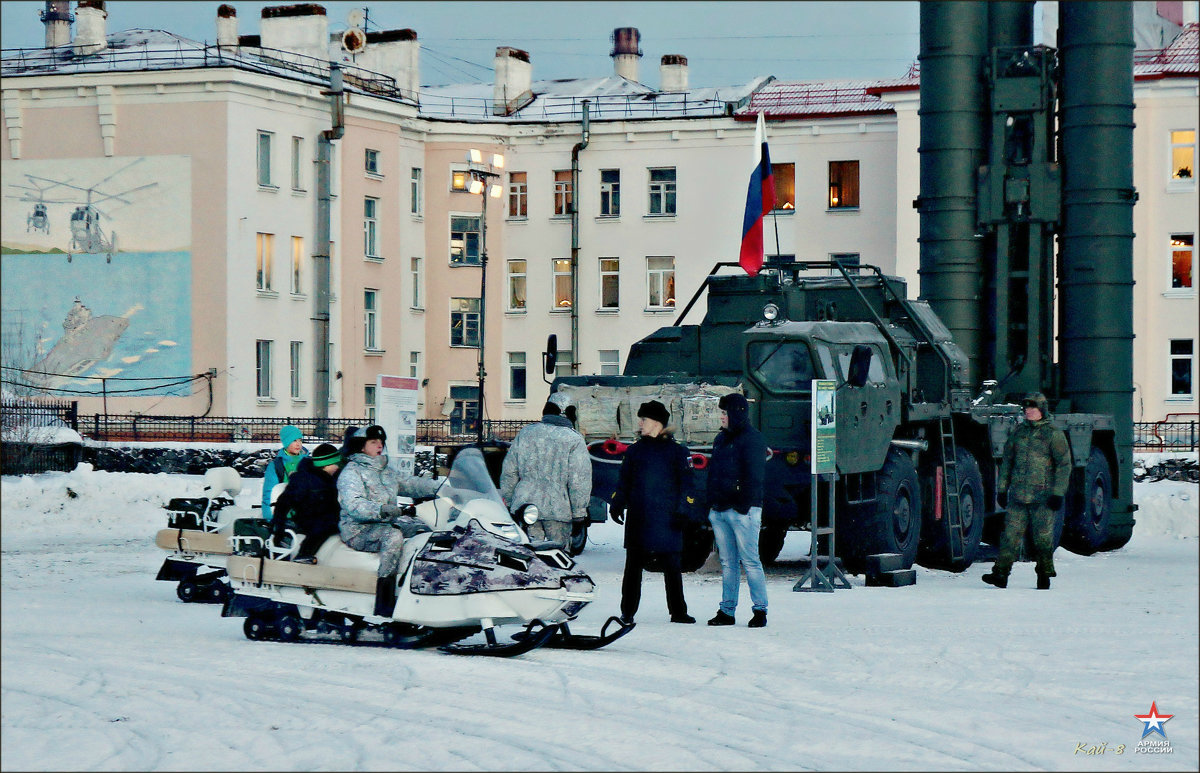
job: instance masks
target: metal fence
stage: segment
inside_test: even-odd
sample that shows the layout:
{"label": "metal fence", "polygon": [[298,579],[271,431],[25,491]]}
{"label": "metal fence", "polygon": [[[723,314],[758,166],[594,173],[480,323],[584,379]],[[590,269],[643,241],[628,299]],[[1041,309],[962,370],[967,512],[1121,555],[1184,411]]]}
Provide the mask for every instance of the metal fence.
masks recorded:
{"label": "metal fence", "polygon": [[1200,421],[1161,421],[1159,422],[1142,422],[1134,423],[1134,451],[1197,451],[1200,440]]}

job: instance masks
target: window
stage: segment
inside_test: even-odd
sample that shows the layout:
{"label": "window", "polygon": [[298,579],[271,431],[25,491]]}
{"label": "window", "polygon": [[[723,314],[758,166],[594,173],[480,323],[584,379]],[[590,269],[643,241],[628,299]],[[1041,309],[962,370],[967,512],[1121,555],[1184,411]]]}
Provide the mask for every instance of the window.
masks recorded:
{"label": "window", "polygon": [[367,197],[364,200],[364,256],[369,257],[379,257],[378,246],[378,207],[379,199]]}
{"label": "window", "polygon": [[271,291],[271,281],[273,254],[273,234],[263,233],[256,233],[256,290],[267,292]]}
{"label": "window", "polygon": [[600,278],[601,308],[610,309],[619,309],[619,258],[601,258],[599,262],[600,272]]}
{"label": "window", "polygon": [[771,164],[774,183],[775,203],[775,210],[793,211],[795,207],[795,165],[791,163]]}
{"label": "window", "polygon": [[409,360],[409,376],[412,378],[420,378],[420,363],[421,353],[418,351],[410,351]]}
{"label": "window", "polygon": [[572,174],[570,170],[555,170],[554,175],[554,215],[559,216],[571,215],[573,205]]}
{"label": "window", "polygon": [[772,392],[781,391],[790,392],[801,391],[810,392],[814,371],[807,343],[781,340],[777,341],[765,341],[753,342],[748,346],[747,355],[749,368],[757,376],[757,380]]}
{"label": "window", "polygon": [[293,400],[300,400],[302,396],[301,381],[302,383],[302,363],[301,359],[302,353],[302,342],[298,341],[291,341],[289,350],[290,395]]}
{"label": "window", "polygon": [[1170,343],[1171,389],[1171,397],[1190,397],[1194,396],[1193,385],[1193,367],[1194,339],[1172,339]]}
{"label": "window", "polygon": [[378,327],[378,290],[366,289],[364,293],[364,348],[368,350],[379,350]]}
{"label": "window", "polygon": [[619,364],[619,350],[599,350],[598,354],[600,375],[620,375]]}
{"label": "window", "polygon": [[291,236],[292,254],[291,276],[290,289],[292,294],[302,294],[302,268],[304,253],[304,241],[303,237]]}
{"label": "window", "polygon": [[423,308],[423,295],[422,258],[415,257],[410,259],[410,270],[412,286],[411,303],[411,308],[418,309]]}
{"label": "window", "polygon": [[572,363],[573,359],[571,350],[559,349],[557,355],[555,373],[556,377],[572,375]]}
{"label": "window", "polygon": [[451,405],[449,415],[452,434],[465,434],[477,431],[479,418],[479,391],[477,386],[451,385],[449,399]]}
{"label": "window", "polygon": [[374,423],[376,416],[376,385],[364,385],[364,405],[367,418]]}
{"label": "window", "polygon": [[829,178],[828,203],[830,209],[859,208],[859,161],[830,161],[829,166]]}
{"label": "window", "polygon": [[509,397],[513,400],[525,400],[527,396],[526,383],[526,352],[508,352],[509,380]]}
{"label": "window", "polygon": [[[846,271],[851,274],[858,274],[861,263],[860,253],[831,253],[829,261],[841,264]],[[830,274],[836,275],[840,275],[836,269],[830,269]]]}
{"label": "window", "polygon": [[649,169],[649,205],[648,214],[653,215],[676,215],[676,172],[675,168]]}
{"label": "window", "polygon": [[423,209],[422,168],[411,168],[410,191],[410,210],[412,215],[422,215]]}
{"label": "window", "polygon": [[272,340],[257,340],[256,345],[256,396],[261,399],[269,399],[271,395],[271,356]]}
{"label": "window", "polygon": [[527,218],[527,206],[528,188],[526,172],[513,172],[509,174],[508,207],[508,218]]}
{"label": "window", "polygon": [[554,294],[554,308],[566,310],[571,308],[573,304],[571,272],[571,264],[569,259],[553,259],[552,266],[552,271]]}
{"label": "window", "polygon": [[365,149],[365,172],[370,175],[381,175],[379,163],[379,151],[372,149]]}
{"label": "window", "polygon": [[455,347],[463,347],[478,348],[479,344],[480,320],[480,302],[478,298],[450,298],[450,346]]}
{"label": "window", "polygon": [[258,186],[272,187],[271,168],[271,150],[273,133],[261,131],[258,133],[257,156],[257,176]]}
{"label": "window", "polygon": [[303,190],[303,183],[301,167],[303,152],[303,138],[292,136],[291,181],[291,185],[292,189],[298,191]]}
{"label": "window", "polygon": [[451,191],[467,191],[471,179],[471,175],[467,170],[457,169],[451,169]]}
{"label": "window", "polygon": [[647,285],[648,291],[647,306],[651,308],[664,308],[675,307],[675,297],[674,257],[647,257]]}
{"label": "window", "polygon": [[620,170],[601,170],[600,203],[600,216],[605,217],[618,217],[620,213]]}
{"label": "window", "polygon": [[1194,129],[1171,132],[1171,180],[1178,181],[1194,182],[1196,148],[1196,133]]}
{"label": "window", "polygon": [[1171,287],[1179,289],[1193,289],[1195,268],[1194,255],[1194,234],[1171,234],[1172,263],[1172,274]]}
{"label": "window", "polygon": [[480,216],[451,216],[450,248],[450,265],[480,265],[480,230],[481,220]]}
{"label": "window", "polygon": [[507,265],[508,275],[508,311],[522,311],[526,309],[526,296],[527,264],[525,260],[509,260]]}

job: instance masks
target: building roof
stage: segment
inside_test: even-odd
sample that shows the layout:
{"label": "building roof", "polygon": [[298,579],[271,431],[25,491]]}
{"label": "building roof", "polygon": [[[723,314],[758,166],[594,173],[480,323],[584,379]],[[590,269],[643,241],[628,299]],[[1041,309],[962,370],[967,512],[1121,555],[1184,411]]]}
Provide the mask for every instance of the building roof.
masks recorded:
{"label": "building roof", "polygon": [[1135,52],[1134,59],[1135,80],[1146,80],[1158,78],[1193,76],[1200,74],[1200,23],[1193,22],[1184,26],[1183,31],[1165,48],[1158,50],[1150,50]]}

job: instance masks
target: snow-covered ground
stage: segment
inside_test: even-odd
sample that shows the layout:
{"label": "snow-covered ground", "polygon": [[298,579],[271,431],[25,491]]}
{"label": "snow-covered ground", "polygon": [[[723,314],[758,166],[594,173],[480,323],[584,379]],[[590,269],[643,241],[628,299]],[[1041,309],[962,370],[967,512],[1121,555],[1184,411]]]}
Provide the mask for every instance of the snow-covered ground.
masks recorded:
{"label": "snow-covered ground", "polygon": [[[851,589],[828,594],[791,592],[800,572],[794,561],[769,569],[769,627],[749,630],[745,587],[736,628],[707,628],[720,596],[719,571],[685,575],[685,590],[696,627],[668,623],[660,575],[647,574],[637,629],[602,651],[539,650],[511,659],[457,657],[433,651],[249,641],[238,618],[220,618],[218,606],[181,603],[171,583],[153,581],[165,554],[152,543],[169,497],[199,494],[199,476],[77,472],[2,479],[1,768],[8,770],[1191,770],[1198,769],[1198,590],[1197,485],[1164,481],[1135,485],[1138,524],[1129,546],[1086,558],[1059,550],[1053,591],[1035,592],[1032,564],[1017,564],[1008,590],[992,589],[978,579],[991,565],[979,562],[961,575],[919,569],[916,587],[869,588],[856,576]],[[617,607],[623,555],[619,526],[597,525],[580,563],[600,585],[601,600],[584,611],[576,631],[595,630]],[[1137,752],[1151,705],[1171,719],[1162,724],[1170,753]],[[791,534],[783,558],[803,555],[807,535]],[[238,503],[254,503],[260,481],[247,481]]]}

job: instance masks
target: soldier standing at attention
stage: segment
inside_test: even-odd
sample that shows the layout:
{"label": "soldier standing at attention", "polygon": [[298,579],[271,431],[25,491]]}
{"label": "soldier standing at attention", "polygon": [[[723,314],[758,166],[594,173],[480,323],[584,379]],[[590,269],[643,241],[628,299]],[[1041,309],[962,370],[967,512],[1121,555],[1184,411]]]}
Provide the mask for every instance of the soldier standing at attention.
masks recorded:
{"label": "soldier standing at attention", "polygon": [[1022,400],[1025,422],[1007,439],[997,482],[997,504],[1007,508],[1005,527],[998,555],[991,572],[982,576],[982,581],[1000,588],[1007,587],[1008,578],[1027,530],[1031,530],[1035,558],[1038,590],[1049,590],[1051,577],[1056,576],[1052,556],[1056,512],[1062,507],[1071,471],[1071,455],[1064,432],[1052,426],[1045,396],[1040,393],[1032,393]]}

